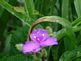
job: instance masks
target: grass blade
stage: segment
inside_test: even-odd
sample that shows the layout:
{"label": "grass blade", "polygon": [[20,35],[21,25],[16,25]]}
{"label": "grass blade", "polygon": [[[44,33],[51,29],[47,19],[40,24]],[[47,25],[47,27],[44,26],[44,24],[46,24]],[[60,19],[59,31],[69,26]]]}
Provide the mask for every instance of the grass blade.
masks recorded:
{"label": "grass blade", "polygon": [[33,0],[25,0],[24,4],[25,4],[26,15],[30,18],[35,19],[34,12],[35,10]]}
{"label": "grass blade", "polygon": [[75,61],[72,59],[78,58],[76,57],[81,57],[81,46],[80,46],[75,49],[71,51],[67,51],[63,54],[59,60],[60,61],[73,61],[71,60]]}
{"label": "grass blade", "polygon": [[81,15],[81,0],[74,0],[75,7],[78,17],[80,17]]}
{"label": "grass blade", "polygon": [[62,17],[68,19],[69,19],[69,14],[68,16],[69,12],[69,0],[62,0]]}
{"label": "grass blade", "polygon": [[28,24],[26,25],[30,26],[29,23],[25,23],[24,20],[26,19],[26,15],[21,13],[19,13],[15,11],[13,6],[9,4],[5,1],[4,0],[0,0],[0,5],[5,9],[18,18],[25,24]]}

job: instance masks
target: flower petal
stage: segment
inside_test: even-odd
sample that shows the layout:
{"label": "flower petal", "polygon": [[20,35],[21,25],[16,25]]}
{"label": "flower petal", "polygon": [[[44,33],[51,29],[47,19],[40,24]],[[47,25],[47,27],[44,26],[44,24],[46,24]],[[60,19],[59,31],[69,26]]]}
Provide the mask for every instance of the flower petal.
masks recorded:
{"label": "flower petal", "polygon": [[38,48],[33,51],[34,53],[35,51],[35,53],[40,51],[42,49],[38,47]]}
{"label": "flower petal", "polygon": [[33,41],[37,42],[41,42],[45,40],[49,37],[47,31],[43,29],[39,28],[40,29],[34,30],[32,31],[30,35],[30,37]]}
{"label": "flower petal", "polygon": [[31,41],[29,42],[28,40],[24,45],[23,43],[22,49],[23,53],[24,53],[37,52],[41,50],[39,49],[41,49],[39,45]]}
{"label": "flower petal", "polygon": [[58,43],[56,38],[54,37],[49,37],[46,41],[42,42],[41,41],[41,46],[46,46],[57,45]]}

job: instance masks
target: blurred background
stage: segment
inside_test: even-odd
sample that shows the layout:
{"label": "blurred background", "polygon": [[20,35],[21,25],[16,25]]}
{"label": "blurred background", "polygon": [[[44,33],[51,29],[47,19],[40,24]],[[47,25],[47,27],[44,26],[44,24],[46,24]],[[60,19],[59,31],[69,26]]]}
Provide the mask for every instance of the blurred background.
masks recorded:
{"label": "blurred background", "polygon": [[[73,32],[73,35],[70,34],[68,30],[66,33],[66,34],[63,34],[64,30],[61,30],[65,28],[64,27],[58,23],[42,23],[36,26],[36,28],[41,28],[48,29],[48,33],[49,31],[51,35],[52,33],[52,35],[57,37],[59,42],[59,45],[51,48],[49,52],[49,54],[46,58],[49,60],[47,61],[81,61],[81,47],[79,47],[81,43],[81,0],[0,0],[0,61],[33,61],[32,54],[28,55],[25,55],[20,51],[16,48],[16,44],[23,43],[27,40],[27,36],[30,26],[31,28],[32,23],[36,21],[39,18],[46,16],[58,16],[65,19],[71,23],[72,27],[70,30]],[[41,61],[39,57],[37,61]],[[75,47],[76,46],[79,48],[75,49]],[[47,50],[49,49],[47,48],[46,48]],[[66,35],[67,34],[67,36],[64,35]],[[36,61],[35,59],[34,61]]]}

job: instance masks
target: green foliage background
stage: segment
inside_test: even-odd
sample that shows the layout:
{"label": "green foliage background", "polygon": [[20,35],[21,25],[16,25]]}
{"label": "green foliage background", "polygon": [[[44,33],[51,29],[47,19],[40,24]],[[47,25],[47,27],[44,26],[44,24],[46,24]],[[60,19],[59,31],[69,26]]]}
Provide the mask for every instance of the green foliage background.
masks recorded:
{"label": "green foliage background", "polygon": [[[47,61],[81,61],[81,0],[0,0],[0,61],[42,61],[41,60],[40,56],[39,58],[38,56],[37,60],[34,60],[33,55],[34,54],[30,54],[26,55],[19,51],[17,49],[15,46],[16,44],[23,43],[25,42],[28,36],[27,37],[30,28],[32,24],[36,21],[37,21],[38,18],[42,18],[41,22],[42,20],[43,22],[44,18],[50,18],[52,19],[48,21],[51,23],[43,23],[36,26],[36,28],[42,28],[46,29],[49,25],[52,30],[48,29],[48,32],[53,34],[53,36],[56,36],[58,40],[59,43],[58,46],[53,46],[50,48],[51,47],[46,48],[48,53],[47,57],[45,58],[49,60]],[[56,22],[55,22],[58,18],[60,20]]]}

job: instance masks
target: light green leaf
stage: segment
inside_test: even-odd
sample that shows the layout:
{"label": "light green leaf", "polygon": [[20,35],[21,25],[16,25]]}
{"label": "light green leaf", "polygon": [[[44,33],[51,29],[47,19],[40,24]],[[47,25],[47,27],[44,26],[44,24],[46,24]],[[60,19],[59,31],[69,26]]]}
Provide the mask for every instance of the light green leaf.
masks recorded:
{"label": "light green leaf", "polygon": [[74,0],[75,7],[78,17],[80,17],[81,15],[81,0]]}
{"label": "light green leaf", "polygon": [[17,44],[15,45],[18,50],[21,51],[22,51],[22,48],[23,44]]}
{"label": "light green leaf", "polygon": [[14,9],[17,13],[18,12],[25,14],[25,10],[24,7],[16,7],[18,6],[14,7]]}

